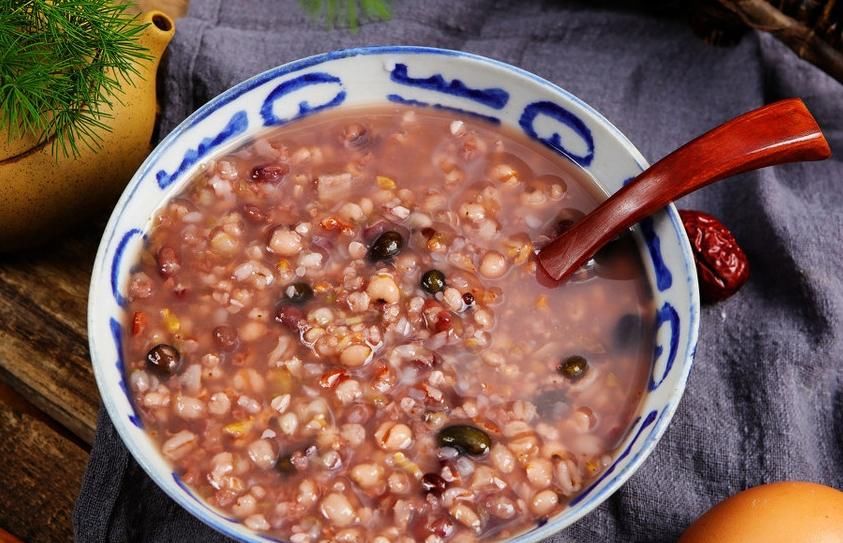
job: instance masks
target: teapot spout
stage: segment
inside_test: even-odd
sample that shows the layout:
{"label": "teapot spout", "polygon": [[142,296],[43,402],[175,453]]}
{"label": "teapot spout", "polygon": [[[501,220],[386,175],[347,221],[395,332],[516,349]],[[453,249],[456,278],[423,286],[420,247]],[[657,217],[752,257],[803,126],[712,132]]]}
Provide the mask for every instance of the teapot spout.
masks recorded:
{"label": "teapot spout", "polygon": [[148,24],[139,38],[140,44],[149,49],[150,56],[153,56],[153,63],[156,68],[163,53],[175,33],[175,24],[172,18],[161,11],[155,10],[150,10],[143,13],[140,18],[141,22]]}

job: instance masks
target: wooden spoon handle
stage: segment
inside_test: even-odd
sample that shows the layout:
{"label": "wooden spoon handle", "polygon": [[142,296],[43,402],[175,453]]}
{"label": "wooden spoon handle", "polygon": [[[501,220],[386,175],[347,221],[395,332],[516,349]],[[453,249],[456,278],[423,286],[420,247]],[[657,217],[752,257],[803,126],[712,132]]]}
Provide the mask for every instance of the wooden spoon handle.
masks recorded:
{"label": "wooden spoon handle", "polygon": [[673,200],[726,177],[776,164],[825,159],[831,155],[830,149],[816,122],[800,99],[786,99],[743,114],[717,127],[679,148],[646,170],[570,229],[541,250],[538,255],[541,265],[550,276],[558,280],[575,271],[603,245],[637,222],[669,204]]}

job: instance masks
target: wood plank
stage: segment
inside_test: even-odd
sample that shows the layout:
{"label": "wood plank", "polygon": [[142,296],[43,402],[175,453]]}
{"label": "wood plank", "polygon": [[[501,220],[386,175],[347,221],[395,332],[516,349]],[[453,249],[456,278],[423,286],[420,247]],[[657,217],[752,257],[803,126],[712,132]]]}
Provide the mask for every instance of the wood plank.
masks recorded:
{"label": "wood plank", "polygon": [[36,407],[18,393],[9,385],[0,379],[0,404],[4,404],[8,407],[20,413],[30,416],[43,423],[60,435],[74,443],[86,452],[90,452],[91,445],[83,441],[65,427]]}
{"label": "wood plank", "polygon": [[88,353],[86,329],[87,295],[89,279],[100,231],[99,225],[77,232],[65,241],[24,254],[0,258],[0,378],[42,411],[59,422],[86,443],[93,443],[99,400]]}
{"label": "wood plank", "polygon": [[[6,489],[0,494],[0,528],[25,541],[64,542],[72,540],[72,511],[87,461],[87,453],[70,440],[65,438],[34,416],[22,412],[0,401],[0,456],[3,460],[3,468],[0,472],[0,488]],[[0,541],[8,541],[0,536]]]}

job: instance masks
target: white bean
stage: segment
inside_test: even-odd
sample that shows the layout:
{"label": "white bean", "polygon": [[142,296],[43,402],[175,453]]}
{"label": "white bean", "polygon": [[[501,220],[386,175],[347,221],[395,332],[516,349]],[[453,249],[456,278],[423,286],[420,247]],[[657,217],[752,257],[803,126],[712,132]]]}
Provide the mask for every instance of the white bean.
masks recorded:
{"label": "white bean", "polygon": [[349,222],[354,223],[361,222],[365,218],[365,214],[362,208],[357,204],[349,201],[341,206],[338,212],[339,216]]}
{"label": "white bean", "polygon": [[282,256],[293,256],[298,254],[302,249],[302,243],[301,236],[297,233],[285,227],[279,227],[274,230],[269,243],[269,247],[273,252]]}
{"label": "white bean", "polygon": [[506,266],[506,261],[503,255],[496,251],[489,251],[482,256],[479,271],[483,276],[490,278],[498,278],[504,275],[507,269]]}
{"label": "white bean", "polygon": [[535,514],[544,515],[550,512],[558,503],[558,496],[555,491],[549,490],[543,490],[534,495],[531,501],[531,508]]}
{"label": "white bean", "polygon": [[427,228],[432,226],[433,222],[430,217],[426,214],[419,212],[414,212],[410,214],[408,219],[408,223],[410,227],[416,229],[420,229]]}
{"label": "white bean", "polygon": [[443,294],[443,298],[445,302],[452,311],[459,312],[463,310],[465,302],[463,301],[462,294],[455,288],[449,287],[445,289]]}
{"label": "white bean", "polygon": [[353,241],[349,243],[348,250],[349,256],[354,259],[360,259],[364,257],[366,253],[366,249],[365,245],[358,241]]}
{"label": "white bean", "polygon": [[279,419],[279,426],[282,432],[287,435],[291,435],[295,433],[298,427],[299,422],[297,417],[295,413],[289,412],[282,415]]}
{"label": "white bean", "polygon": [[150,389],[150,378],[146,371],[142,370],[134,370],[130,376],[130,385],[132,389],[137,392],[143,393]]}
{"label": "white bean", "polygon": [[201,400],[187,396],[177,395],[174,408],[177,415],[183,419],[192,420],[202,418],[205,414],[205,405]]}
{"label": "white bean", "polygon": [[549,487],[552,481],[552,472],[553,468],[550,461],[542,458],[534,458],[529,461],[526,467],[527,478],[534,487],[538,489],[543,489]]}
{"label": "white bean", "polygon": [[296,500],[298,504],[308,507],[316,502],[318,495],[318,489],[315,483],[309,479],[303,481],[300,483]]}
{"label": "white bean", "polygon": [[484,351],[481,356],[482,360],[488,365],[494,367],[498,367],[503,365],[506,361],[503,355],[495,351]]}
{"label": "white bean", "polygon": [[389,450],[402,450],[410,447],[413,440],[413,434],[411,429],[407,425],[400,423],[386,422],[381,424],[375,433],[375,437],[376,441],[381,448]]}
{"label": "white bean", "polygon": [[493,497],[489,500],[487,509],[492,516],[503,519],[509,519],[514,517],[517,512],[517,509],[514,503],[508,498],[504,496],[498,495]]}
{"label": "white bean", "polygon": [[226,256],[233,256],[238,250],[239,245],[237,240],[225,231],[220,230],[214,234],[210,241],[211,248],[217,253]]}
{"label": "white bean", "polygon": [[369,307],[370,301],[369,295],[365,292],[353,292],[348,295],[347,300],[349,308],[352,312],[361,313],[367,311]]}
{"label": "white bean", "polygon": [[247,495],[240,496],[232,507],[232,512],[237,516],[241,518],[245,518],[251,515],[255,512],[257,505],[255,497],[250,494],[245,494]]}
{"label": "white bean", "polygon": [[177,460],[189,452],[195,446],[197,436],[193,433],[186,430],[182,430],[171,437],[162,444],[162,453],[169,458],[173,460]]}
{"label": "white bean", "polygon": [[259,439],[252,442],[248,447],[248,453],[250,458],[255,465],[262,469],[267,469],[271,468],[275,465],[276,455],[270,442],[265,439]]}
{"label": "white bean", "polygon": [[244,524],[249,528],[253,530],[260,531],[265,531],[270,529],[271,527],[264,516],[260,514],[256,514],[250,516],[245,519]]}
{"label": "white bean", "polygon": [[264,336],[268,330],[266,326],[263,322],[251,320],[239,327],[238,334],[239,338],[243,341],[254,341]]}
{"label": "white bean", "polygon": [[350,447],[356,447],[362,444],[366,437],[366,433],[365,429],[362,425],[353,423],[345,424],[341,427],[340,432],[341,437],[347,442]]}
{"label": "white bean", "polygon": [[479,532],[481,526],[481,518],[472,509],[465,504],[461,503],[458,503],[451,507],[449,511],[450,515],[459,522],[467,527]]}
{"label": "white bean", "polygon": [[350,403],[358,399],[362,396],[361,388],[359,382],[355,380],[345,380],[336,387],[335,393],[340,402],[344,404]]}
{"label": "white bean", "polygon": [[366,291],[370,298],[374,300],[381,300],[389,304],[397,303],[400,299],[400,291],[396,283],[393,278],[387,275],[377,275],[370,281]]}
{"label": "white bean", "polygon": [[320,511],[324,517],[338,527],[347,527],[354,523],[355,517],[354,509],[348,499],[342,494],[336,492],[327,495],[320,504]]}
{"label": "white bean", "polygon": [[372,354],[371,348],[366,345],[358,344],[354,344],[345,348],[340,355],[340,363],[348,367],[358,367],[369,361]]}
{"label": "white bean", "polygon": [[342,465],[342,460],[339,454],[334,450],[328,450],[323,454],[321,458],[321,462],[324,468],[331,470],[339,469]]}
{"label": "white bean", "polygon": [[486,212],[483,206],[475,203],[465,203],[460,208],[460,215],[469,221],[477,223],[483,220],[486,216]]}
{"label": "white bean", "polygon": [[273,409],[280,413],[284,413],[290,405],[291,399],[290,394],[284,394],[275,397],[272,399],[270,404]]}
{"label": "white bean", "polygon": [[350,475],[352,480],[362,488],[366,489],[375,487],[380,483],[384,475],[384,468],[378,464],[366,463],[364,464],[359,464],[352,469]]}
{"label": "white bean", "polygon": [[395,471],[389,477],[387,483],[390,490],[393,494],[405,494],[409,491],[411,486],[409,476],[404,472],[399,472]]}
{"label": "white bean", "polygon": [[512,473],[515,466],[515,458],[511,451],[504,445],[500,443],[496,443],[490,451],[491,459],[496,468],[503,473]]}

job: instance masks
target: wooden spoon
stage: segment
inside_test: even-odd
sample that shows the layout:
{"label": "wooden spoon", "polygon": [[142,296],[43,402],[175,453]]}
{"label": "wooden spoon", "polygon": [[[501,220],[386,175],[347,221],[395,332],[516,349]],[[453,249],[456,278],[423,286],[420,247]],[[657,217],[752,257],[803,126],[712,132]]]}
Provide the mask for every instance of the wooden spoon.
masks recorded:
{"label": "wooden spoon", "polygon": [[538,259],[547,274],[555,280],[561,280],[575,271],[609,241],[637,222],[669,204],[673,200],[726,177],[776,164],[825,159],[831,156],[831,150],[815,120],[800,99],[793,98],[773,103],[741,115],[717,127],[679,148],[640,174],[572,227],[539,251]]}

